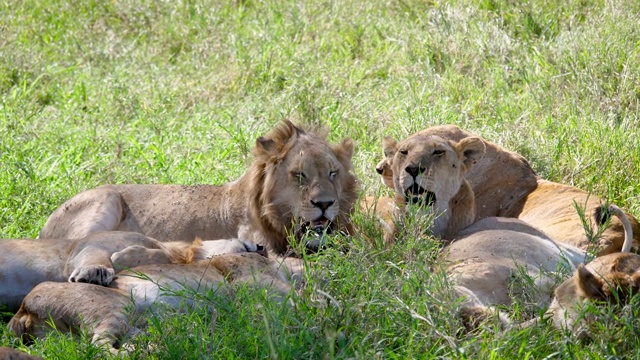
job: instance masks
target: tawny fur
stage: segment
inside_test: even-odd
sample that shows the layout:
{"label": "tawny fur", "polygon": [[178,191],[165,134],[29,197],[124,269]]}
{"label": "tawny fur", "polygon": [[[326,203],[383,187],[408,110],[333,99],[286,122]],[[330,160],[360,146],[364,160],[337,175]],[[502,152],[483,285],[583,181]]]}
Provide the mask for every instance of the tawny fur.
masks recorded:
{"label": "tawny fur", "polygon": [[393,199],[389,197],[379,197],[365,196],[360,199],[359,207],[361,212],[370,216],[376,216],[383,226],[385,233],[393,233],[394,222],[400,214],[400,210]]}
{"label": "tawny fur", "polygon": [[194,252],[192,243],[161,243],[140,233],[122,232],[98,232],[81,239],[64,241],[43,239],[35,240],[24,239],[20,240],[0,240],[0,275],[0,305],[4,305],[10,311],[15,311],[32,288],[44,281],[61,281],[84,282],[107,285],[112,281],[115,273],[114,264],[112,260],[113,255],[122,259],[114,263],[118,266],[130,266],[130,256],[120,256],[135,247],[139,247],[155,254],[153,263],[181,263],[191,261],[187,257]]}
{"label": "tawny fur", "polygon": [[[508,318],[493,308],[499,305],[510,306],[515,291],[523,291],[529,294],[536,294],[532,300],[540,307],[547,306],[551,300],[555,282],[551,274],[565,266],[572,270],[585,259],[585,252],[572,246],[554,241],[544,233],[524,222],[511,218],[490,217],[481,220],[461,231],[456,239],[444,249],[440,259],[446,264],[447,277],[454,284],[457,295],[463,298],[461,315],[464,321],[469,314],[473,314],[469,323],[464,323],[467,328],[472,328],[484,319],[498,315],[504,326],[509,324]],[[511,283],[515,276],[524,272],[533,280],[536,288],[514,288]]]}
{"label": "tawny fur", "polygon": [[[596,195],[571,186],[550,182],[540,178],[531,168],[527,161],[521,156],[483,139],[486,146],[486,155],[464,175],[474,190],[477,207],[476,220],[491,216],[516,217],[542,230],[552,238],[586,250],[590,245],[574,203],[584,208],[584,214],[592,214],[604,201]],[[624,231],[619,219],[613,219],[610,227],[603,232],[596,245],[600,255],[619,251],[624,241]],[[452,125],[443,125],[429,128],[414,134],[424,136],[436,135],[455,141],[477,136]],[[378,165],[377,172],[383,174],[383,182],[389,187],[389,179],[393,171],[389,166],[390,158],[385,152],[385,157]],[[627,213],[634,232],[634,242],[636,246],[640,240],[640,226],[635,218]]]}
{"label": "tawny fur", "polygon": [[246,173],[237,180],[220,186],[206,185],[192,186],[170,185],[107,185],[80,193],[63,204],[50,216],[40,233],[40,238],[79,238],[100,230],[122,230],[139,232],[162,241],[184,240],[191,241],[197,237],[210,240],[232,238],[244,238],[269,247],[270,251],[280,254],[286,252],[288,245],[287,234],[295,233],[295,227],[307,223],[328,223],[335,229],[351,233],[350,216],[357,198],[357,180],[351,172],[354,143],[349,137],[337,144],[329,144],[323,134],[298,127],[287,121],[283,121],[264,137],[259,137],[253,150],[255,158]]}
{"label": "tawny fur", "polygon": [[[637,293],[640,289],[640,255],[624,252],[620,252],[598,257],[586,265],[580,265],[571,277],[566,280],[556,289],[554,298],[545,315],[550,317],[555,327],[559,329],[568,329],[579,337],[589,336],[589,327],[590,317],[582,315],[582,305],[592,301],[603,301],[611,303],[627,304],[630,296]],[[619,219],[625,225],[625,240],[623,248],[628,249],[633,238],[633,230],[624,212],[614,205],[610,205],[608,211]],[[519,327],[527,327],[538,322],[537,318],[519,325]],[[602,219],[599,209],[595,212],[596,224]]]}
{"label": "tawny fur", "polygon": [[91,283],[106,286],[110,284],[116,272],[123,269],[152,264],[185,264],[219,254],[246,252],[254,252],[258,250],[252,242],[238,239],[183,242],[161,242],[139,233],[103,231],[91,234],[84,238],[75,240],[45,239],[0,240],[0,305],[11,311],[17,310],[25,296],[38,284],[45,281],[60,282],[66,281]]}
{"label": "tawny fur", "polygon": [[[383,141],[384,152],[389,158],[389,170],[393,175],[392,180],[395,192],[395,204],[403,211],[407,205],[407,197],[421,204],[420,212],[433,214],[435,218],[430,228],[431,234],[444,240],[451,240],[459,231],[472,223],[475,218],[475,201],[472,190],[463,175],[485,154],[485,144],[478,138],[469,137],[459,142],[447,140],[438,136],[416,134],[399,142],[387,137]],[[398,235],[395,223],[390,223],[391,231],[385,235],[386,242],[393,242]],[[431,195],[435,195],[435,202],[425,204]],[[418,186],[422,194],[414,193]],[[384,170],[382,170],[383,180],[388,181],[384,176]],[[398,220],[402,220],[402,214]]]}
{"label": "tawny fur", "polygon": [[149,308],[161,302],[177,309],[182,304],[190,305],[192,299],[174,293],[186,288],[201,294],[214,290],[216,296],[232,296],[233,290],[227,285],[244,284],[271,289],[280,301],[284,300],[291,287],[282,274],[268,258],[252,253],[214,256],[207,260],[198,260],[190,264],[182,265],[147,265],[119,273],[116,279],[107,287],[81,283],[61,283],[45,282],[38,285],[24,300],[19,310],[8,324],[11,331],[25,341],[43,337],[52,330],[51,322],[58,331],[78,333],[79,329],[90,335],[93,343],[112,347],[138,323],[131,320],[137,318]]}

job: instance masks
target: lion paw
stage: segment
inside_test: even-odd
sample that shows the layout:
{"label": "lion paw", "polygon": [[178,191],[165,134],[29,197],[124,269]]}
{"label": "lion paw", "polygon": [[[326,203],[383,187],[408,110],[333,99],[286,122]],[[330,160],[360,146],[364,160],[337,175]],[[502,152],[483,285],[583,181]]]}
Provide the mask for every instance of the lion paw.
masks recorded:
{"label": "lion paw", "polygon": [[113,280],[115,275],[114,269],[105,266],[99,265],[93,265],[89,266],[82,266],[74,270],[67,281],[72,282],[78,282],[95,284],[104,286],[108,286]]}
{"label": "lion paw", "polygon": [[202,246],[206,253],[208,257],[219,255],[236,253],[253,252],[257,252],[263,248],[252,241],[244,239],[236,239],[214,240],[209,240],[203,242]]}

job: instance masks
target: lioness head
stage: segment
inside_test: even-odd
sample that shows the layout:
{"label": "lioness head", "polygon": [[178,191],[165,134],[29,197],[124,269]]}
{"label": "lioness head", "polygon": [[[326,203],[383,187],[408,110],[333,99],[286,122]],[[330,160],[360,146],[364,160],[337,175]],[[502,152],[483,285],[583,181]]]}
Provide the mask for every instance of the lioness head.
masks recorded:
{"label": "lioness head", "polygon": [[351,172],[351,160],[354,149],[354,143],[349,137],[336,144],[329,144],[323,134],[301,128],[288,121],[284,121],[264,137],[259,137],[253,150],[256,159],[251,167],[252,181],[251,188],[247,189],[251,198],[251,213],[261,231],[268,233],[267,239],[269,248],[277,253],[283,254],[288,247],[287,234],[293,231],[300,237],[308,230],[321,233],[339,229],[351,233],[350,217],[357,197],[357,179]]}
{"label": "lioness head", "polygon": [[555,291],[555,297],[547,312],[552,315],[552,319],[554,326],[560,329],[569,329],[580,337],[588,336],[590,318],[581,314],[581,305],[585,304],[590,301],[626,304],[630,296],[637,293],[640,289],[640,256],[632,253],[615,253],[596,258],[586,266],[580,265],[572,277],[563,282]]}
{"label": "lioness head", "polygon": [[427,136],[416,134],[400,142],[388,137],[383,138],[383,148],[388,160],[393,153],[390,167],[383,171],[390,171],[397,200],[405,204],[417,204],[423,206],[430,206],[443,211],[447,209],[449,202],[459,190],[464,181],[464,173],[475,161],[483,156],[485,151],[485,145],[479,138],[475,137],[466,138],[457,143],[435,135]]}
{"label": "lioness head", "polygon": [[[464,177],[465,172],[479,159],[483,156],[486,150],[484,142],[479,137],[469,137],[457,142],[445,139],[436,135],[424,135],[417,133],[400,142],[388,137],[383,138],[383,148],[385,157],[376,170],[382,175],[384,184],[391,182],[395,191],[396,204],[402,209],[407,205],[417,205],[422,213],[435,215],[435,220],[428,227],[432,235],[450,241],[458,231],[471,224],[475,218],[475,200],[472,189]],[[396,238],[397,226],[393,231],[385,235],[385,242],[391,242]]]}

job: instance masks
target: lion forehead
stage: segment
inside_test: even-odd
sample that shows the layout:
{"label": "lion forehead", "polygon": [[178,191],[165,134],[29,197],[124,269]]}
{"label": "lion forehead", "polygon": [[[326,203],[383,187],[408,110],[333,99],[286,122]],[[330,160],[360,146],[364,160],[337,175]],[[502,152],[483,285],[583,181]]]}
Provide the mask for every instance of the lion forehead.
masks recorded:
{"label": "lion forehead", "polygon": [[304,144],[291,149],[287,157],[287,161],[288,165],[286,167],[288,171],[293,171],[302,170],[310,172],[310,175],[327,175],[331,171],[339,170],[343,168],[342,164],[338,160],[332,150],[327,146],[321,146],[321,144],[317,144],[314,146],[304,146]]}
{"label": "lion forehead", "polygon": [[[418,162],[432,157],[434,151],[443,151],[447,157],[457,158],[455,150],[449,141],[437,136],[419,136],[407,138],[398,144],[398,151],[395,156],[397,160],[400,156],[402,161],[394,161],[393,163],[396,167],[401,166],[407,163]],[[404,157],[402,153],[403,150],[406,154]]]}

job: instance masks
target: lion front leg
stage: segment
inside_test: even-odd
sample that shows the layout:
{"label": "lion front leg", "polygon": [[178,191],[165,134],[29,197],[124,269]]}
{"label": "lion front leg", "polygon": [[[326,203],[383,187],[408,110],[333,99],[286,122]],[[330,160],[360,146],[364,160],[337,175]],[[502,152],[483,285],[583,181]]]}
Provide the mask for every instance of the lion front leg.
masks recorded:
{"label": "lion front leg", "polygon": [[[113,231],[121,229],[121,223],[124,218],[124,201],[119,193],[115,190],[102,188],[98,188],[85,191],[71,198],[54,211],[47,220],[38,237],[44,239],[78,239],[83,238],[92,233],[100,231]],[[135,229],[131,231],[140,231]]]}
{"label": "lion front leg", "polygon": [[67,281],[72,282],[89,283],[98,285],[107,286],[112,282],[115,275],[115,271],[111,261],[111,253],[104,249],[91,246],[85,248],[75,256],[69,260],[66,271],[67,275],[70,271],[71,273]]}
{"label": "lion front leg", "polygon": [[252,241],[238,238],[232,239],[212,240],[202,241],[202,249],[204,254],[203,258],[220,255],[238,253],[263,251],[263,247],[258,245]]}

